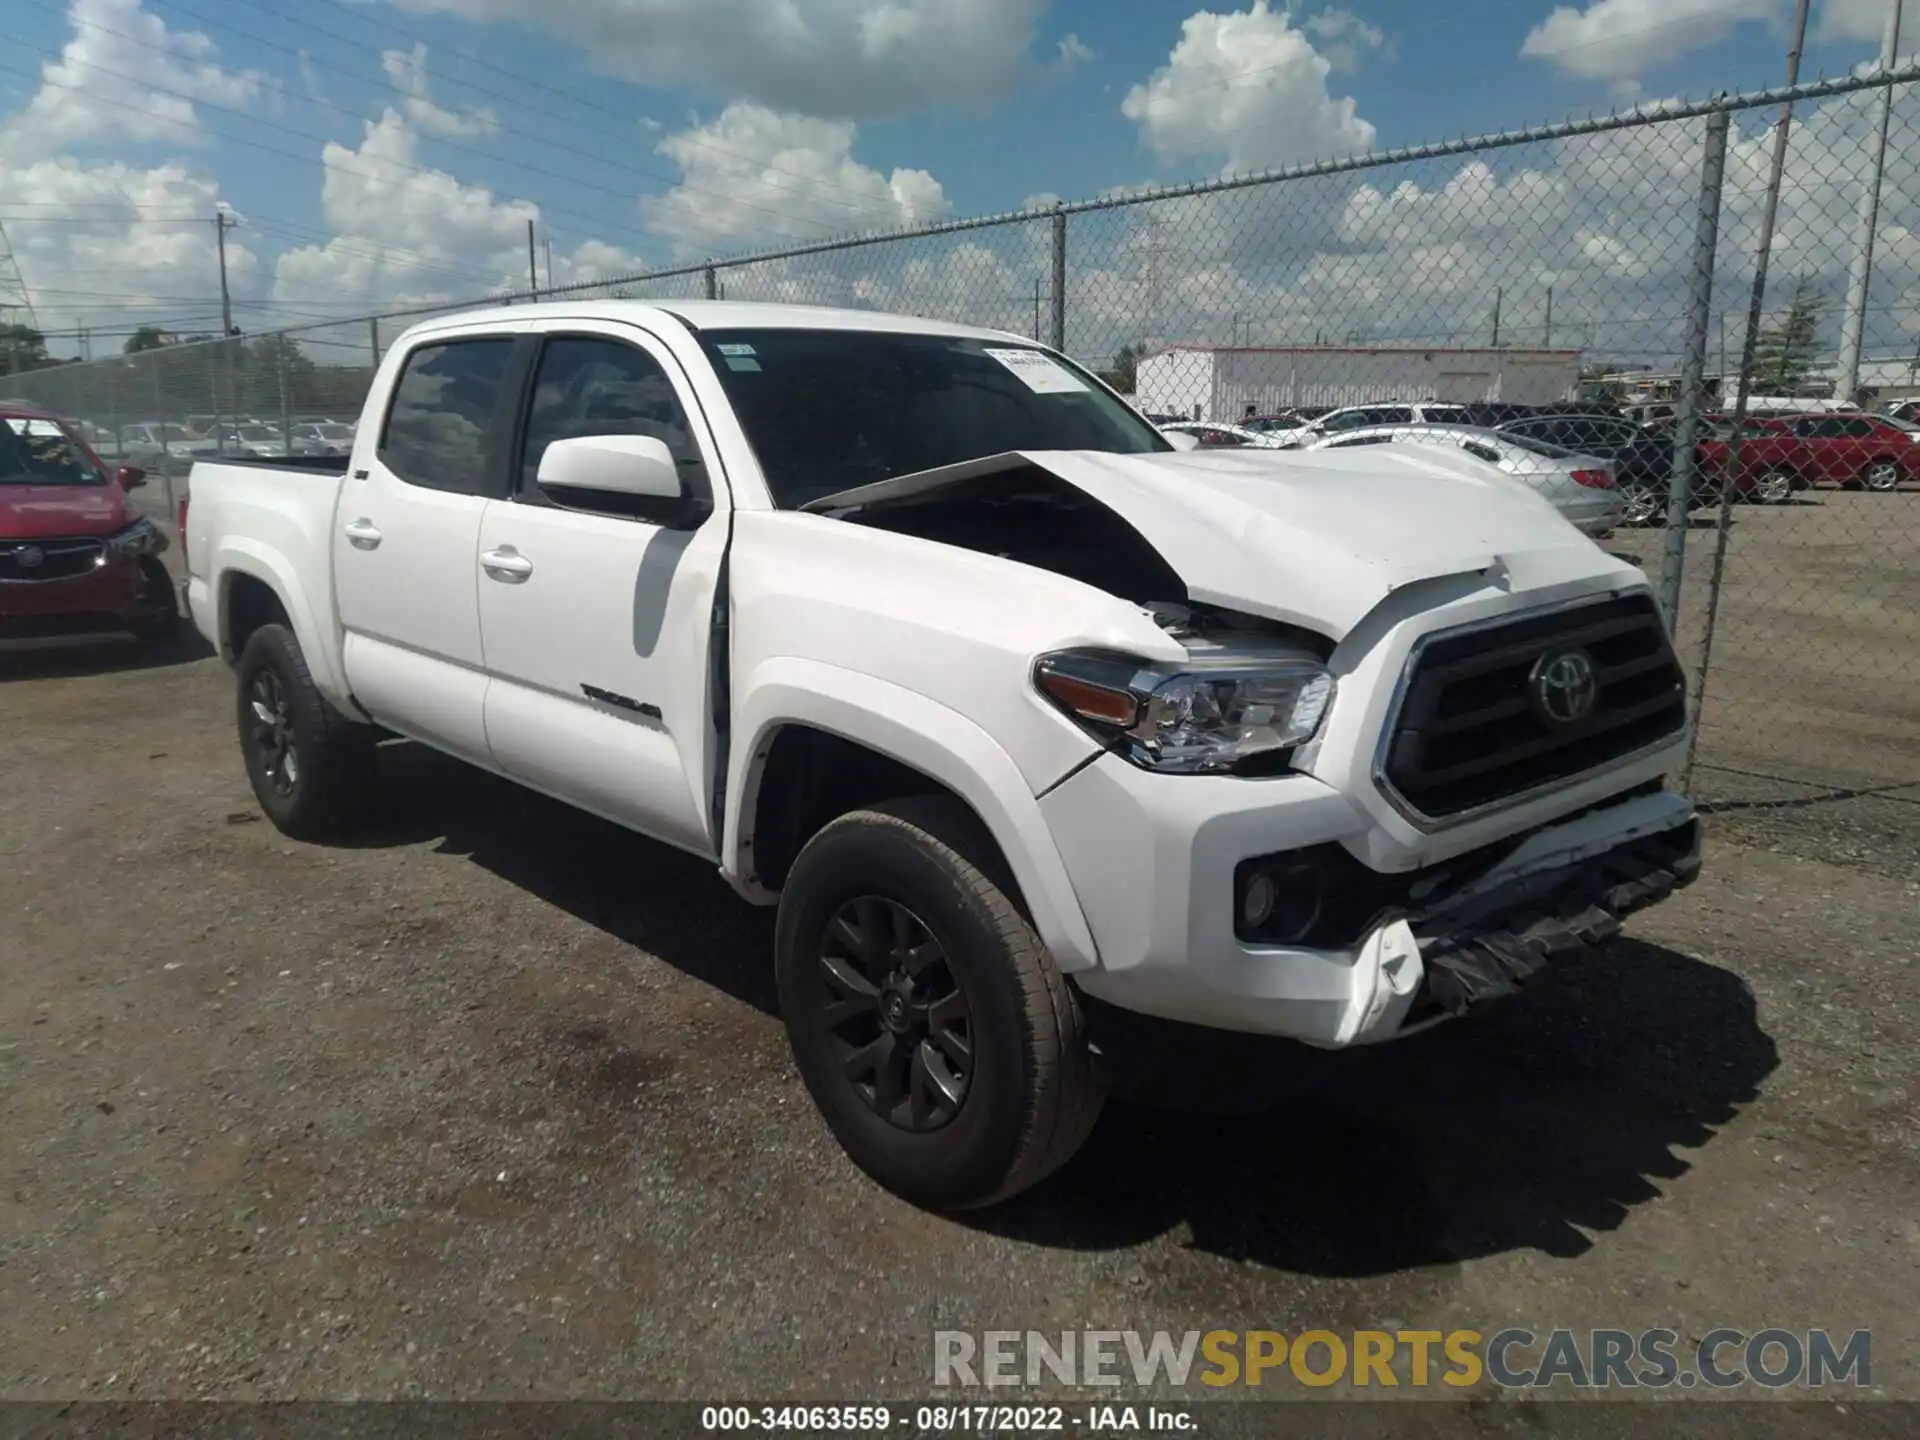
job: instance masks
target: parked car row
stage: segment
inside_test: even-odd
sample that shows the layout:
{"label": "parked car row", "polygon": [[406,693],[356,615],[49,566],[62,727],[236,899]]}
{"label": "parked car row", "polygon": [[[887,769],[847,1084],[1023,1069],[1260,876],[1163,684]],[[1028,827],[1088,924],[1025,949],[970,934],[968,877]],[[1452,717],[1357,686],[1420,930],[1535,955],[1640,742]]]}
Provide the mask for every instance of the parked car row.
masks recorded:
{"label": "parked car row", "polygon": [[296,421],[286,430],[279,423],[248,417],[227,420],[196,414],[181,422],[147,420],[131,422],[114,428],[87,421],[69,421],[97,452],[153,470],[180,470],[196,459],[226,456],[256,458],[295,456],[340,457],[351,449],[355,424],[326,419]]}

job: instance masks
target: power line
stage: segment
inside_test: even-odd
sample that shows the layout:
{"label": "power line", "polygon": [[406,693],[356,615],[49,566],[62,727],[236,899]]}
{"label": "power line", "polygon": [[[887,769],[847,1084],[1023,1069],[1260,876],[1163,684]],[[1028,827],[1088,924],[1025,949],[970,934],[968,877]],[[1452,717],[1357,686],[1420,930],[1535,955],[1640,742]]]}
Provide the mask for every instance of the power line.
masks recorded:
{"label": "power line", "polygon": [[[89,69],[118,78],[155,93],[164,94],[247,121],[252,126],[276,130],[311,142],[330,143],[329,138],[275,123],[264,118],[145,81],[136,76],[87,62]],[[313,155],[270,145],[250,138],[217,131],[211,132],[224,141],[309,164],[315,160]],[[593,215],[549,205],[550,213],[566,215],[606,229],[639,237],[650,244],[660,244],[657,238],[630,226],[622,226]],[[358,152],[358,157],[414,174],[454,177],[434,168]],[[0,72],[37,80],[42,84],[68,90],[81,90],[81,86],[46,78],[16,66],[0,64]],[[537,202],[510,195],[507,202],[542,208]],[[354,174],[369,175],[358,167],[341,164],[337,167]],[[124,111],[131,106],[101,101]],[[171,122],[185,129],[188,122]],[[197,223],[206,224],[203,216]]]}
{"label": "power line", "polygon": [[[467,65],[496,74],[511,83],[513,90],[501,90],[463,82],[466,88],[484,96],[509,101],[520,108],[586,131],[589,123],[526,102],[523,91],[528,88],[548,93],[570,104],[612,118],[624,127],[634,124],[634,117],[526,74],[485,61],[475,55],[462,56]],[[787,169],[768,159],[728,147],[706,137],[681,136],[685,143],[759,164],[767,170],[797,179],[815,189],[834,189],[854,193],[848,186]],[[245,4],[285,23],[320,34],[368,54],[385,55],[381,49],[265,5],[258,0],[240,0]],[[413,44],[428,45],[426,39],[374,13],[363,13],[358,17]],[[169,8],[216,25],[224,23],[175,4]],[[339,66],[318,62],[334,72],[358,79],[362,78]],[[853,209],[872,209],[872,200],[861,203],[839,202]],[[633,166],[619,166],[640,174],[652,174]],[[598,156],[589,156],[604,164],[618,164]],[[543,144],[553,143],[541,137],[530,137]],[[229,25],[234,34],[248,34]]]}
{"label": "power line", "polygon": [[[607,160],[603,157],[554,141],[526,136],[546,148],[583,156],[595,162],[630,172],[661,183],[726,200],[730,204],[739,206],[785,219],[787,212],[712,190],[651,171]],[[633,199],[631,189],[617,189],[574,175],[563,175],[555,177],[549,168],[512,160],[492,152],[445,137],[433,137],[448,148],[527,172],[554,178],[625,201]],[[243,113],[153,84],[138,77],[116,72],[90,61],[81,61],[88,68],[126,79],[158,93],[174,95],[186,101],[237,114]],[[113,35],[141,48],[168,54],[174,53],[170,48],[134,34],[92,21],[73,18],[72,23]],[[360,122],[365,122],[366,118],[362,112],[314,97],[308,96],[307,103],[329,110]],[[794,238],[793,230],[784,228],[780,229],[758,224],[748,224],[745,228],[785,240]],[[855,207],[844,201],[835,201],[843,207],[872,214],[878,213],[877,202],[870,202],[864,207]],[[272,128],[311,139],[324,138],[283,126],[273,125]],[[257,37],[250,37],[273,48],[285,50],[289,48]],[[385,163],[402,163],[387,160],[383,157],[366,157],[362,151],[363,158],[376,158]],[[43,83],[58,83],[45,80],[43,75]],[[649,237],[651,243],[660,243]],[[634,231],[638,235],[646,232]]]}

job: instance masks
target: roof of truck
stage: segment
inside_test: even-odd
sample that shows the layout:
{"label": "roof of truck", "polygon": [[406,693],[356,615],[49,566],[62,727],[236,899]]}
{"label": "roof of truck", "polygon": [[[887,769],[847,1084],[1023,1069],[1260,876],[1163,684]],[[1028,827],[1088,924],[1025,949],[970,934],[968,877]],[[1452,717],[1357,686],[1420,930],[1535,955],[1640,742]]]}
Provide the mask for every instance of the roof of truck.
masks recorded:
{"label": "roof of truck", "polygon": [[767,328],[845,329],[1032,342],[1025,337],[1002,331],[880,311],[805,305],[692,299],[651,301],[582,299],[499,306],[458,312],[429,319],[411,329],[421,331],[457,326],[541,319],[594,318],[642,322],[672,314],[698,331]]}

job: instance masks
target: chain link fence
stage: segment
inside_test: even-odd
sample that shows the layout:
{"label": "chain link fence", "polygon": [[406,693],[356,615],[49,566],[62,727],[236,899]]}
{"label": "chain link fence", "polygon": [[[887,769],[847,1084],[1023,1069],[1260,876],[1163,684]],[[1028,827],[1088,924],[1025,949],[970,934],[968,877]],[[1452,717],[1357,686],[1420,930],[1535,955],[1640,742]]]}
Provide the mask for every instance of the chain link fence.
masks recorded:
{"label": "chain link fence", "polygon": [[[654,272],[537,297],[724,298],[884,309],[1001,328],[1059,346],[1110,380],[1158,423],[1190,427],[1204,445],[1375,444],[1414,424],[1476,427],[1476,435],[1427,433],[1492,460],[1577,515],[1620,508],[1606,546],[1642,565],[1659,585],[1697,689],[1698,749],[1688,783],[1732,825],[1818,835],[1826,853],[1911,868],[1920,842],[1920,358],[1920,66],[1372,155],[1170,190],[1145,191]],[[0,387],[86,423],[103,453],[155,471],[173,502],[193,459],[210,454],[344,453],[378,356],[407,326],[446,307],[211,342],[5,377]],[[1604,459],[1614,484],[1598,487],[1583,455]]]}

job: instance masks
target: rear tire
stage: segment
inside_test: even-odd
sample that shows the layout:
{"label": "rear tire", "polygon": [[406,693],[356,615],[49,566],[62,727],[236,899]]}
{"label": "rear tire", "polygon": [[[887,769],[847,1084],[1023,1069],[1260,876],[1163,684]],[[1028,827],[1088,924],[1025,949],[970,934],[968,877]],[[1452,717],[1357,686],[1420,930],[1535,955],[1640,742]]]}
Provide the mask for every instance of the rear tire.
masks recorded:
{"label": "rear tire", "polygon": [[1105,1098],[1091,1068],[1080,1005],[998,874],[1003,868],[976,817],[952,798],[924,795],[842,815],[818,832],[801,851],[782,890],[777,922],[776,969],[781,1005],[796,1063],[813,1099],[848,1156],[881,1185],[913,1203],[943,1210],[988,1205],[1032,1186],[1064,1163],[1084,1143]]}
{"label": "rear tire", "polygon": [[293,838],[312,841],[336,838],[349,832],[361,818],[371,792],[374,763],[374,735],[370,728],[350,721],[331,706],[313,682],[294,634],[285,625],[262,625],[250,636],[237,666],[236,720],[248,777],[260,806],[279,831]]}
{"label": "rear tire", "polygon": [[1903,476],[1902,468],[1892,461],[1879,461],[1869,466],[1861,477],[1866,490],[1878,493],[1887,493],[1897,490]]}
{"label": "rear tire", "polygon": [[1791,502],[1794,494],[1794,477],[1791,472],[1780,470],[1768,470],[1757,477],[1748,497],[1755,503],[1765,505],[1783,505]]}
{"label": "rear tire", "polygon": [[1664,518],[1663,498],[1655,487],[1639,482],[1626,482],[1618,487],[1624,506],[1623,523],[1632,526],[1656,525]]}

